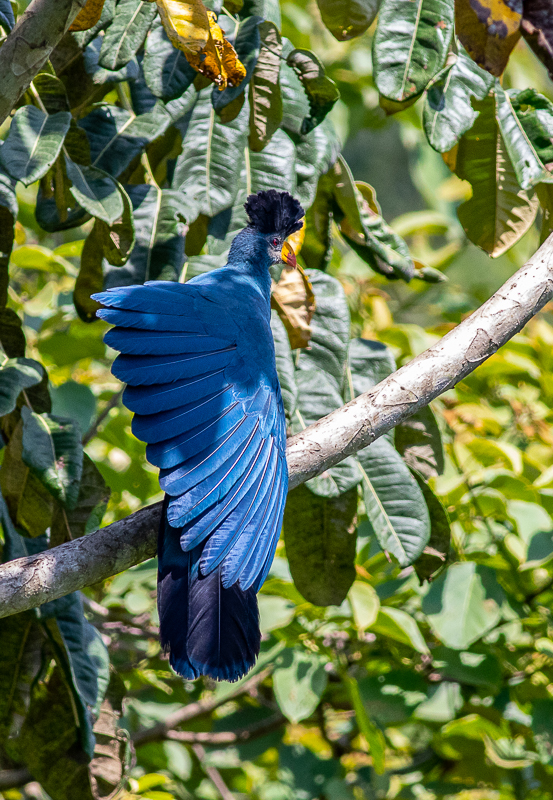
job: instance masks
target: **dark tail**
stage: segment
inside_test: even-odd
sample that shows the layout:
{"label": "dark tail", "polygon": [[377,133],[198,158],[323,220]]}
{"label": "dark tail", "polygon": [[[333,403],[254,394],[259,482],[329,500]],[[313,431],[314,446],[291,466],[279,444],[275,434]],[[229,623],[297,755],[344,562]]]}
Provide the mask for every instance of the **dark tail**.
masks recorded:
{"label": "dark tail", "polygon": [[256,661],[260,646],[259,616],[256,593],[253,588],[244,591],[236,584],[227,589],[222,588],[220,567],[205,577],[199,573],[199,563],[204,543],[187,553],[180,548],[180,530],[170,527],[166,519],[167,495],[163,509],[158,541],[158,607],[160,622],[160,637],[163,648],[170,653],[170,664],[175,671],[187,679],[194,679],[204,674],[218,680],[236,681],[248,672]]}

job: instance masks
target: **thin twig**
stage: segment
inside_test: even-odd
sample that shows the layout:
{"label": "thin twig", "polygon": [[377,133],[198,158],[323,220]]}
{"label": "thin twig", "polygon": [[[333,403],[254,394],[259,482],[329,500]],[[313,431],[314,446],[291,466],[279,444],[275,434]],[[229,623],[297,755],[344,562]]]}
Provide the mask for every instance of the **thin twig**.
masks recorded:
{"label": "thin twig", "polygon": [[227,786],[218,770],[214,766],[209,766],[204,763],[206,755],[205,751],[201,744],[193,744],[192,748],[204,772],[208,776],[219,792],[223,800],[235,800],[234,796]]}
{"label": "thin twig", "polygon": [[88,432],[83,436],[82,441],[84,447],[97,433],[99,428],[109,414],[112,408],[116,407],[120,402],[124,389],[122,389],[112,395],[112,396],[105,406]]}

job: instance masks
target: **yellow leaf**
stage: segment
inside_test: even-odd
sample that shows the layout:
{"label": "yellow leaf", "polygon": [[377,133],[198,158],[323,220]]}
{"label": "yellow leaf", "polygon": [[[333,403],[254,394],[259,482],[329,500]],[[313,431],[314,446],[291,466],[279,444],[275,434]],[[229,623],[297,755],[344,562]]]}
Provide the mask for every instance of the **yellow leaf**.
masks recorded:
{"label": "yellow leaf", "polygon": [[507,0],[455,0],[455,21],[456,33],[464,47],[475,62],[493,75],[500,76],[506,67],[511,52],[521,36],[520,27],[523,14],[514,9],[515,4]]}
{"label": "yellow leaf", "polygon": [[237,85],[242,81],[246,74],[245,68],[239,60],[235,51],[231,44],[226,40],[213,12],[208,11],[209,29],[210,33],[206,45],[202,51],[191,58],[187,56],[189,62],[196,70],[210,79],[222,90],[229,85],[233,86]]}
{"label": "yellow leaf", "polygon": [[208,12],[201,0],[192,0],[192,2],[181,2],[181,0],[157,0],[158,10],[164,27],[168,37],[174,46],[183,51],[187,57],[191,55],[198,55],[205,47],[209,39],[210,31]]}
{"label": "yellow leaf", "polygon": [[297,256],[301,249],[304,241],[305,235],[305,220],[302,228],[301,228],[288,237],[287,241],[294,251]]}
{"label": "yellow leaf", "polygon": [[102,11],[104,3],[104,0],[88,0],[75,19],[69,29],[71,32],[80,31],[84,31],[90,29],[99,21]]}
{"label": "yellow leaf", "polygon": [[284,268],[278,283],[273,284],[272,303],[286,328],[292,349],[302,348],[308,345],[311,335],[310,323],[316,306],[313,290],[309,279],[299,264],[297,268]]}

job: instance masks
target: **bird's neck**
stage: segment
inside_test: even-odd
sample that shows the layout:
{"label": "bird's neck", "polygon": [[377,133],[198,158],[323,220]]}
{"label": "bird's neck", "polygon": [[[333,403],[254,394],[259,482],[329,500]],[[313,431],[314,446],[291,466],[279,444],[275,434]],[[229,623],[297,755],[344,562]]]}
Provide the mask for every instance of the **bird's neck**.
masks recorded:
{"label": "bird's neck", "polygon": [[232,242],[228,260],[228,266],[251,278],[262,291],[268,302],[270,302],[271,280],[269,269],[271,263],[268,253],[266,240],[251,228],[246,228],[239,233]]}

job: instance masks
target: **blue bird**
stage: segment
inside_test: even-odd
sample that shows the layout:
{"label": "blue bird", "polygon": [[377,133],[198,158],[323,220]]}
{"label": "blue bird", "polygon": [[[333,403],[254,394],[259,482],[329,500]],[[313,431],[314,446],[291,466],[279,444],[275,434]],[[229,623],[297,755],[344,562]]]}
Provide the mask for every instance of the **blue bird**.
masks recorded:
{"label": "blue bird", "polygon": [[233,239],[227,265],[182,284],[155,280],[142,285],[115,288],[93,296],[102,306],[97,315],[115,326],[104,336],[107,344],[120,352],[112,366],[113,375],[127,384],[122,400],[134,414],[132,432],[147,444],[147,459],[160,469],[160,485],[165,494],[158,543],[158,604],[161,642],[175,671],[189,680],[204,674],[218,680],[237,681],[255,664],[260,645],[259,615],[256,595],[268,574],[279,538],[288,485],[285,420],[270,324],[270,266],[284,260],[295,267],[295,256],[285,238],[302,227],[303,208],[289,193],[272,190],[250,195],[245,205],[250,224]]}

